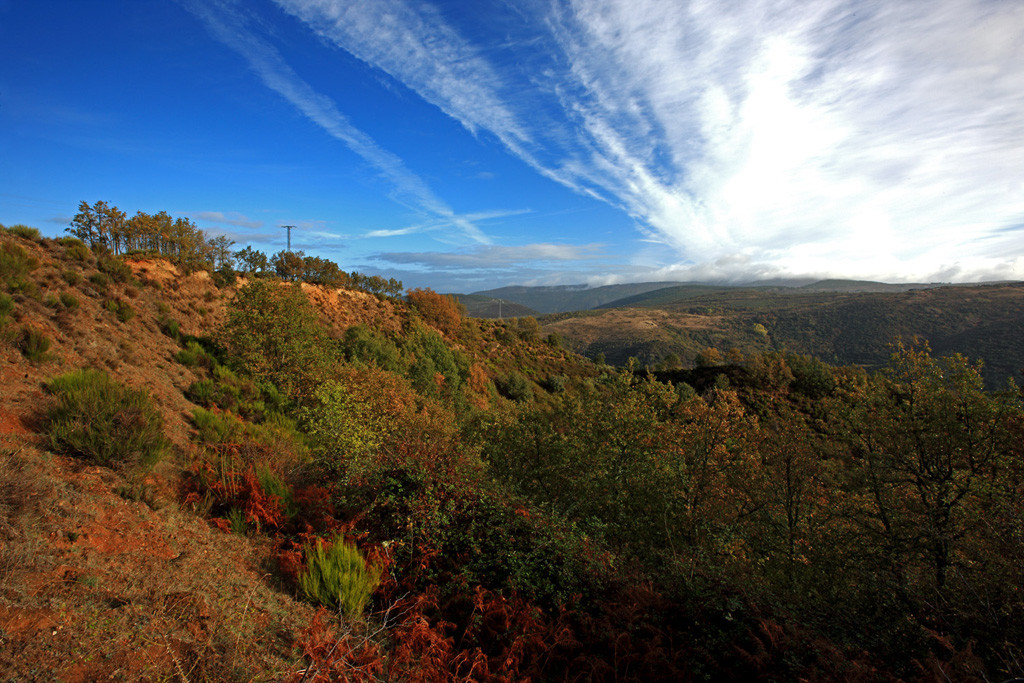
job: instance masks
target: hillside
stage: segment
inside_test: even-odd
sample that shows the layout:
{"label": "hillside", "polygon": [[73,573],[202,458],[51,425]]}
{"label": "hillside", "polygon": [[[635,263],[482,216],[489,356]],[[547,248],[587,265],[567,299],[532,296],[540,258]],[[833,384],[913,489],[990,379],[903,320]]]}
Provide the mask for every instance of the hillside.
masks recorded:
{"label": "hillside", "polygon": [[531,287],[515,286],[477,292],[473,294],[523,305],[541,314],[588,310],[619,299],[668,287],[676,283],[662,282],[660,283],[642,283],[589,287],[584,285],[538,286]]}
{"label": "hillside", "polygon": [[[303,677],[303,654],[317,636],[316,608],[298,597],[276,568],[283,548],[269,536],[224,533],[184,500],[190,464],[198,457],[194,403],[188,390],[208,374],[202,365],[182,363],[182,339],[210,337],[225,323],[227,304],[248,281],[241,277],[231,286],[218,286],[205,269],[187,275],[163,258],[98,259],[78,242],[17,238],[0,232],[0,513],[0,680],[278,680]],[[52,377],[78,368],[98,368],[126,386],[144,388],[160,415],[171,454],[150,471],[105,467],[51,451],[44,416],[53,399],[43,386]],[[552,371],[564,378],[578,372],[564,353],[546,344],[532,347],[504,328],[479,326],[469,335],[480,404],[499,400],[489,376],[503,378],[512,369],[542,382]],[[354,328],[401,335],[410,321],[407,305],[358,291],[302,285],[326,332],[338,340]],[[530,378],[523,385],[544,393]]]}
{"label": "hillside", "polygon": [[335,263],[283,253],[269,261],[246,247],[214,269],[201,248],[114,255],[99,240],[43,239],[31,228],[0,229],[0,670],[3,680],[361,681],[1000,680],[1024,675],[1018,655],[1024,643],[1023,585],[1024,407],[1021,392],[986,393],[977,367],[960,358],[939,358],[923,344],[903,344],[877,374],[772,349],[775,336],[808,325],[801,315],[832,311],[826,322],[879,320],[879,335],[915,303],[947,323],[951,338],[971,327],[947,322],[952,307],[991,336],[1015,331],[1017,285],[914,291],[873,308],[874,294],[784,295],[745,290],[706,294],[669,306],[604,309],[550,323],[599,345],[610,326],[635,336],[635,344],[719,343],[743,337],[750,354],[702,352],[698,366],[651,373],[593,363],[573,353],[529,315],[505,322],[466,318],[453,298],[417,288],[398,297],[398,282],[340,273]]}
{"label": "hillside", "polygon": [[[923,337],[939,353],[960,353],[985,362],[985,378],[990,387],[1001,386],[1009,377],[1019,377],[1024,364],[1024,348],[1017,341],[1024,332],[1024,283],[940,286],[894,292],[827,291],[816,288],[712,288],[700,286],[675,287],[613,303],[614,309],[583,314],[554,316],[544,320],[544,330],[558,332],[573,349],[590,357],[601,352],[610,363],[622,364],[631,356],[647,364],[658,364],[671,354],[687,364],[709,345],[724,353],[732,347],[746,354],[781,348],[812,355],[832,363],[881,367],[890,356],[890,345],[898,338]],[[755,325],[763,325],[767,334],[757,333]]]}
{"label": "hillside", "polygon": [[514,318],[540,315],[537,311],[521,304],[480,294],[453,294],[459,303],[466,307],[466,315],[472,317],[494,319]]}

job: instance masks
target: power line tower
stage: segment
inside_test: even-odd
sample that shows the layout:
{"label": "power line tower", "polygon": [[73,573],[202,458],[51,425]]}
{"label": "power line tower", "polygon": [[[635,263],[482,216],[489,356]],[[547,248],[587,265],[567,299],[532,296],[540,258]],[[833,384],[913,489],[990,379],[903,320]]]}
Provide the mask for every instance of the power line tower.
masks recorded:
{"label": "power line tower", "polygon": [[291,253],[291,241],[290,239],[291,235],[291,230],[297,226],[291,225],[283,225],[279,227],[287,230],[287,251]]}

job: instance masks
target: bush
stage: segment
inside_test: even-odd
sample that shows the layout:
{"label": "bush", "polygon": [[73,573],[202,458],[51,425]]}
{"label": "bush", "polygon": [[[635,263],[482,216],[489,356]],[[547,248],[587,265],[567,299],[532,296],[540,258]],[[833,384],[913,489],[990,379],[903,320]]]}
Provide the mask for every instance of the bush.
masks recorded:
{"label": "bush", "polygon": [[245,437],[245,424],[231,413],[215,413],[202,408],[196,408],[193,412],[192,421],[198,432],[196,438],[200,443],[213,444],[239,442]]}
{"label": "bush", "polygon": [[108,275],[113,281],[121,283],[128,282],[133,279],[133,274],[130,267],[123,261],[119,258],[107,255],[100,258],[96,264],[99,271]]}
{"label": "bush", "polygon": [[165,451],[167,445],[162,432],[162,418],[152,405],[148,392],[129,388],[112,380],[106,373],[86,368],[51,379],[45,386],[56,398],[56,404],[49,410],[46,421],[51,445],[56,451],[87,459],[99,465],[136,464],[151,467]]}
{"label": "bush", "polygon": [[304,546],[307,568],[299,577],[299,584],[306,597],[312,601],[339,611],[351,619],[359,618],[380,580],[381,572],[377,567],[368,567],[362,555],[356,547],[339,535],[327,546],[322,543]]}
{"label": "bush", "polygon": [[39,241],[41,237],[38,229],[21,224],[17,224],[7,228],[8,233],[14,236],[34,241]]}
{"label": "bush", "polygon": [[33,362],[44,362],[50,360],[52,356],[48,353],[51,346],[51,339],[43,332],[35,328],[26,326],[22,328],[21,337],[18,344],[19,348],[24,356]]}
{"label": "bush", "polygon": [[8,242],[0,244],[0,280],[3,280],[12,291],[24,287],[20,283],[26,275],[38,266],[38,261],[29,254],[21,246]]}
{"label": "bush", "polygon": [[92,252],[85,243],[78,239],[73,237],[65,237],[58,240],[65,248],[65,256],[73,260],[83,262],[87,261],[92,257]]}
{"label": "bush", "polygon": [[0,293],[0,327],[2,327],[7,321],[8,316],[12,313],[14,305],[13,299],[9,296]]}
{"label": "bush", "polygon": [[81,274],[77,271],[68,269],[68,270],[63,271],[62,276],[63,278],[69,285],[74,286],[80,283],[83,279]]}
{"label": "bush", "polygon": [[106,291],[110,281],[109,277],[103,273],[98,272],[90,275],[88,281],[98,290],[102,293]]}
{"label": "bush", "polygon": [[501,394],[507,398],[517,402],[524,402],[533,399],[533,393],[528,380],[522,375],[516,371],[512,371],[507,375],[497,379],[495,383],[498,390]]}
{"label": "bush", "polygon": [[179,351],[175,354],[175,360],[184,365],[190,367],[198,366],[209,367],[213,365],[213,359],[200,343],[194,340],[188,340],[186,348]]}
{"label": "bush", "polygon": [[336,357],[333,345],[325,338],[324,329],[317,320],[316,313],[306,296],[298,286],[284,286],[262,280],[254,280],[239,290],[228,306],[227,319],[220,332],[220,341],[237,366],[244,374],[274,384],[292,399],[310,399],[313,389],[327,376]]}
{"label": "bush", "polygon": [[214,284],[219,288],[234,286],[236,284],[238,277],[236,271],[229,266],[224,266],[214,271],[213,276],[212,276]]}
{"label": "bush", "polygon": [[77,310],[79,307],[79,299],[69,292],[62,292],[59,296],[60,301],[66,310]]}
{"label": "bush", "polygon": [[452,295],[442,295],[429,289],[410,289],[407,295],[409,302],[420,314],[426,322],[450,337],[456,336],[461,328],[464,308]]}
{"label": "bush", "polygon": [[126,322],[132,319],[135,315],[135,311],[128,302],[121,300],[114,300],[112,299],[105,302],[104,307],[109,311],[113,313],[120,322]]}

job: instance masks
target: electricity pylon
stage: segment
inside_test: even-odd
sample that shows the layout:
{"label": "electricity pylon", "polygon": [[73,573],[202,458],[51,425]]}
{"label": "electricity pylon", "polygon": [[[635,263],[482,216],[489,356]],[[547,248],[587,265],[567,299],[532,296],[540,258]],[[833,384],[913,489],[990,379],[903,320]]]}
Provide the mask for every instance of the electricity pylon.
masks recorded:
{"label": "electricity pylon", "polygon": [[283,225],[279,227],[287,230],[287,251],[291,253],[291,240],[290,242],[291,230],[296,227],[293,225]]}

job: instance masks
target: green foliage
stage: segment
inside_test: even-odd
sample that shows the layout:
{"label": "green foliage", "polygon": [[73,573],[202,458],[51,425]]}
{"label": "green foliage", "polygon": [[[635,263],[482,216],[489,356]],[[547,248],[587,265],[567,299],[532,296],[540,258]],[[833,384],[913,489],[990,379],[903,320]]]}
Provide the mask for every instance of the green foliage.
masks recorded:
{"label": "green foliage", "polygon": [[39,363],[48,361],[53,358],[49,352],[52,342],[48,335],[44,332],[36,328],[28,326],[23,326],[18,343],[19,349],[26,358],[35,363]]}
{"label": "green foliage", "polygon": [[239,418],[230,413],[217,413],[201,408],[196,408],[192,415],[192,422],[197,430],[197,440],[201,443],[210,444],[233,443],[241,441],[246,433],[246,426]]}
{"label": "green foliage", "polygon": [[102,255],[97,260],[96,267],[100,272],[106,274],[113,282],[123,283],[132,281],[134,277],[130,267],[121,259],[110,255]]}
{"label": "green foliage", "polygon": [[41,236],[38,229],[21,224],[17,224],[12,226],[7,227],[7,232],[16,237],[38,242],[41,238]]}
{"label": "green foliage", "polygon": [[79,262],[84,262],[89,261],[92,257],[92,252],[84,242],[74,237],[64,237],[59,240],[60,244],[64,246],[64,253],[65,257]]}
{"label": "green foliage", "polygon": [[381,416],[373,411],[365,401],[354,395],[343,383],[329,380],[316,389],[312,405],[303,409],[301,413],[301,421],[311,442],[314,454],[314,461],[321,470],[329,473],[334,477],[346,478],[358,475],[368,467],[368,458],[381,444],[385,427]]}
{"label": "green foliage", "polygon": [[253,280],[239,290],[228,306],[227,319],[219,334],[223,346],[239,369],[244,373],[275,385],[291,398],[302,401],[309,399],[315,386],[326,376],[336,357],[333,345],[327,340],[309,301],[298,286],[284,286],[263,280]]}
{"label": "green foliage", "polygon": [[348,619],[358,619],[362,615],[369,600],[380,581],[381,573],[377,567],[368,566],[358,549],[339,534],[329,544],[317,543],[304,546],[306,569],[299,577],[299,584],[307,599],[340,612]]}
{"label": "green foliage", "polygon": [[114,314],[119,322],[126,322],[134,318],[135,312],[131,305],[126,301],[119,299],[111,299],[104,302],[104,307],[109,311]]}
{"label": "green foliage", "polygon": [[33,257],[22,247],[12,242],[6,241],[0,243],[0,279],[12,293],[26,291],[32,289],[24,277],[38,267],[38,260]]}
{"label": "green foliage", "polygon": [[77,271],[68,269],[63,271],[62,274],[63,279],[71,286],[75,286],[82,282],[82,275]]}
{"label": "green foliage", "polygon": [[189,340],[186,345],[186,348],[175,353],[175,360],[184,365],[190,367],[200,366],[203,367],[212,367],[214,363],[214,359],[198,341],[194,340]]}
{"label": "green foliage", "polygon": [[345,356],[349,362],[372,364],[387,371],[404,374],[406,370],[406,360],[395,342],[380,332],[372,330],[366,325],[361,324],[350,327],[345,334],[343,344]]}
{"label": "green foliage", "polygon": [[70,292],[60,292],[60,304],[69,310],[78,310],[79,304],[78,297]]}
{"label": "green foliage", "polygon": [[545,380],[544,387],[548,392],[555,394],[565,392],[567,379],[564,375],[554,375]]}
{"label": "green foliage", "polygon": [[499,392],[505,397],[517,402],[527,402],[533,399],[533,392],[529,382],[523,375],[516,371],[513,371],[501,377],[495,379],[495,384]]}
{"label": "green foliage", "polygon": [[88,278],[88,280],[101,294],[106,292],[111,280],[105,273],[99,272],[91,274]]}
{"label": "green foliage", "polygon": [[228,511],[226,517],[228,521],[231,532],[236,535],[247,535],[249,526],[246,517],[245,511],[241,508],[236,506],[231,506]]}
{"label": "green foliage", "polygon": [[14,308],[14,302],[12,298],[5,294],[0,294],[0,328],[5,326]]}
{"label": "green foliage", "polygon": [[250,277],[256,276],[257,277],[265,275],[268,270],[269,262],[266,254],[248,246],[243,249],[234,253],[235,259],[239,262],[242,273]]}
{"label": "green foliage", "polygon": [[182,334],[180,328],[180,324],[178,321],[169,319],[165,315],[161,315],[157,322],[162,332],[173,339],[180,342],[182,339]]}
{"label": "green foliage", "polygon": [[457,397],[463,384],[469,373],[469,361],[462,352],[451,349],[436,331],[418,324],[413,324],[407,333],[403,351],[413,358],[408,371],[408,377],[417,391],[425,396],[438,398],[445,397]]}
{"label": "green foliage", "polygon": [[124,464],[150,467],[161,457],[167,445],[162,432],[162,419],[158,411],[154,408],[146,391],[131,389],[114,381],[105,373],[95,370],[80,370],[56,377],[47,382],[46,387],[55,398],[55,404],[49,409],[46,421],[50,442],[55,451],[88,459],[97,464],[108,466]]}
{"label": "green foliage", "polygon": [[521,339],[527,342],[537,342],[540,338],[540,326],[535,317],[531,316],[517,318],[516,325],[517,333]]}
{"label": "green foliage", "polygon": [[214,271],[213,276],[213,282],[218,288],[222,288],[234,286],[236,284],[238,277],[236,272],[231,266],[224,266]]}

